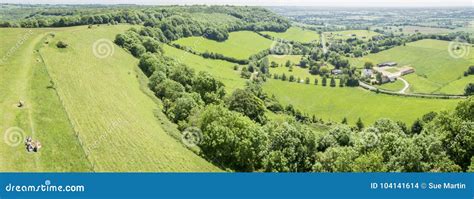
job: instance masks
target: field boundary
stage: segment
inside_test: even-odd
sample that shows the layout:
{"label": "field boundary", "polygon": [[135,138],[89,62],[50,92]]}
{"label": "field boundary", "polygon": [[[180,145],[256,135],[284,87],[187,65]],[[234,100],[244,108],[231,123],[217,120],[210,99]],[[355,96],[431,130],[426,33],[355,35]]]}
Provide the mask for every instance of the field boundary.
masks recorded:
{"label": "field boundary", "polygon": [[372,92],[381,93],[391,95],[399,96],[414,97],[424,98],[443,99],[467,99],[468,96],[462,95],[453,95],[435,94],[431,94],[411,93],[402,93],[395,91],[391,91],[374,87],[362,81],[359,81],[359,87],[364,88],[362,89],[368,90]]}

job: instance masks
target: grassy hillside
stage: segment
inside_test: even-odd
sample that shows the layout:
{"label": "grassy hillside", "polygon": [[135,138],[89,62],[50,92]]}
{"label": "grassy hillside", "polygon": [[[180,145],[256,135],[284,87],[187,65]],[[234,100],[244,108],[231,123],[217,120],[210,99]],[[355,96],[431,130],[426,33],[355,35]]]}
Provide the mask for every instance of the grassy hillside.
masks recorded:
{"label": "grassy hillside", "polygon": [[176,48],[171,46],[165,45],[164,48],[165,55],[174,58],[179,62],[183,63],[192,68],[197,72],[201,71],[205,71],[209,73],[220,81],[224,83],[226,87],[226,91],[229,93],[238,88],[243,88],[245,84],[245,80],[240,77],[240,71],[233,70],[236,64],[225,61],[219,60],[207,59]]}
{"label": "grassy hillside", "polygon": [[[404,77],[410,84],[410,92],[421,93],[439,93],[462,94],[467,82],[472,82],[472,77],[463,77],[463,72],[467,70],[468,66],[473,65],[474,61],[472,53],[467,56],[459,58],[454,58],[450,56],[448,49],[449,42],[436,40],[420,40],[420,41],[409,43],[405,46],[401,46],[375,54],[371,54],[361,59],[353,59],[350,65],[362,66],[365,61],[371,61],[375,63],[390,61],[395,61],[400,66],[410,65],[416,69],[416,73]],[[470,52],[474,50],[471,46]]]}
{"label": "grassy hillside", "polygon": [[189,47],[199,52],[210,52],[219,53],[229,57],[233,57],[239,59],[248,59],[252,55],[257,53],[263,50],[271,48],[273,42],[261,36],[256,33],[248,31],[229,32],[229,37],[226,41],[222,42],[207,39],[203,37],[191,37],[180,39],[174,42],[180,45]]}
{"label": "grassy hillside", "polygon": [[[55,37],[50,39],[49,45],[40,50],[60,98],[75,131],[95,171],[217,171],[218,169],[186,148],[163,130],[153,112],[159,108],[155,102],[140,90],[140,85],[138,79],[137,60],[120,48],[107,42],[101,43],[109,48],[103,48],[108,56],[103,57],[94,55],[93,47],[96,42],[112,40],[116,34],[125,31],[130,26],[103,26],[90,29],[82,26],[55,31]],[[64,49],[59,49],[54,45],[59,41],[64,41],[70,45]]]}
{"label": "grassy hillside", "polygon": [[[43,29],[0,29],[0,37],[2,41],[0,48],[0,54],[2,58],[0,62],[0,105],[0,136],[2,140],[0,144],[0,171],[40,171],[44,172],[51,171],[61,172],[72,171],[91,171],[91,167],[80,144],[75,136],[66,114],[55,91],[49,88],[50,80],[41,58],[36,51],[48,31]],[[42,143],[43,147],[40,152],[35,154],[27,153],[23,144],[27,136],[31,136]],[[20,108],[16,106],[20,100],[24,102],[24,106]]]}
{"label": "grassy hillside", "polygon": [[268,31],[260,32],[274,37],[292,41],[296,41],[304,43],[308,43],[314,41],[319,41],[320,37],[320,36],[317,32],[309,30],[304,29],[299,27],[291,27],[285,32],[280,33],[278,32],[272,32]]}
{"label": "grassy hillside", "polygon": [[306,113],[316,115],[316,117],[339,122],[346,116],[350,124],[354,124],[360,116],[365,124],[369,124],[380,118],[388,118],[405,122],[410,124],[417,118],[430,111],[437,111],[453,109],[459,101],[457,100],[442,100],[402,97],[393,96],[382,94],[378,94],[358,88],[354,88],[326,87],[293,83],[283,82],[279,80],[270,80],[264,84],[265,91],[276,96],[284,105],[291,104]]}

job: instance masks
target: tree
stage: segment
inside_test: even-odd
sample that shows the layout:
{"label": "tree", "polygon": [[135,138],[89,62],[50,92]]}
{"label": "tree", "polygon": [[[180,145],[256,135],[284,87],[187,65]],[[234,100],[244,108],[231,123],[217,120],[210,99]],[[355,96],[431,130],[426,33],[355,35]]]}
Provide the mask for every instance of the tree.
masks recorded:
{"label": "tree", "polygon": [[336,83],[334,77],[331,77],[330,84],[331,87],[335,87],[336,85]]}
{"label": "tree", "polygon": [[348,123],[348,121],[346,117],[344,117],[341,123],[347,125]]}
{"label": "tree", "polygon": [[156,97],[157,96],[161,99],[167,99],[174,100],[178,98],[182,95],[185,90],[183,86],[179,83],[173,80],[169,79],[165,79],[165,80],[158,84],[154,90],[155,90]]}
{"label": "tree", "polygon": [[287,60],[285,64],[286,67],[288,67],[292,66],[292,64],[290,60]]}
{"label": "tree", "polygon": [[214,103],[220,101],[225,95],[224,84],[213,77],[209,74],[209,73],[201,71],[203,72],[198,73],[193,82],[192,88],[193,90],[201,95],[201,97],[206,104]]}
{"label": "tree", "polygon": [[170,106],[168,110],[166,110],[166,114],[173,122],[178,123],[187,119],[193,110],[200,108],[204,104],[199,95],[200,94],[194,93],[187,93],[182,96],[176,99]]}
{"label": "tree", "polygon": [[161,71],[156,71],[150,76],[149,81],[149,85],[148,83],[149,88],[155,91],[156,86],[162,82],[167,78],[165,73]]}
{"label": "tree", "polygon": [[265,148],[267,145],[267,136],[260,126],[255,123],[248,118],[239,113],[231,111],[220,105],[209,105],[202,113],[198,121],[198,126],[202,131],[202,141],[198,144],[204,155],[207,159],[218,165],[238,171],[243,171],[247,172],[254,171],[262,167],[262,162],[264,155]]}
{"label": "tree", "polygon": [[364,129],[364,125],[360,117],[359,117],[356,123],[356,126],[359,131],[363,130]]}
{"label": "tree", "polygon": [[185,66],[187,65],[178,64],[170,69],[169,75],[168,77],[173,80],[180,83],[187,88],[192,86],[195,76],[194,70],[192,68]]}
{"label": "tree", "polygon": [[165,75],[168,71],[168,67],[159,60],[155,55],[150,53],[146,53],[141,57],[138,65],[141,70],[142,70],[144,74],[148,76],[152,75],[155,71],[159,71],[164,73]]}
{"label": "tree", "polygon": [[283,73],[281,77],[282,82],[283,81],[286,81],[287,79],[287,77],[285,73]]}
{"label": "tree", "polygon": [[371,62],[365,62],[364,67],[366,69],[372,69],[374,66],[375,65]]}
{"label": "tree", "polygon": [[133,43],[135,44],[132,44],[129,50],[133,56],[137,57],[141,57],[146,51],[146,49],[142,46],[144,45],[137,43]]}
{"label": "tree", "polygon": [[306,77],[305,82],[306,84],[310,84],[310,78],[308,77]]}
{"label": "tree", "polygon": [[327,82],[327,81],[326,77],[323,77],[322,80],[322,86],[326,86]]}
{"label": "tree", "polygon": [[289,76],[289,81],[292,82],[296,81],[295,80],[295,77],[292,75]]}
{"label": "tree", "polygon": [[59,48],[67,48],[68,46],[68,44],[66,42],[60,41],[58,42],[57,42],[56,46]]}
{"label": "tree", "polygon": [[421,132],[423,129],[423,122],[419,119],[417,119],[412,125],[411,129],[411,133],[413,134],[417,134],[421,133]]}
{"label": "tree", "polygon": [[230,110],[242,113],[242,114],[247,116],[251,119],[259,123],[263,123],[266,121],[265,112],[266,108],[263,101],[256,96],[251,92],[247,90],[236,89],[232,94],[227,101],[227,104]]}
{"label": "tree", "polygon": [[318,85],[318,80],[319,79],[315,78],[314,83],[316,85]]}
{"label": "tree", "polygon": [[466,86],[465,91],[465,95],[474,95],[474,83],[470,83]]}
{"label": "tree", "polygon": [[152,38],[149,37],[144,39],[146,40],[143,43],[143,45],[147,52],[156,53],[162,53],[163,51],[163,50],[159,42],[156,40]]}
{"label": "tree", "polygon": [[267,147],[267,155],[264,160],[264,170],[270,172],[304,172],[311,171],[312,166],[314,163],[314,157],[317,150],[317,144],[314,131],[313,133],[310,128],[295,121],[290,120],[283,122],[271,122],[264,126],[264,130],[268,132],[269,140]]}
{"label": "tree", "polygon": [[382,84],[382,74],[377,72],[376,75],[376,80],[378,84]]}

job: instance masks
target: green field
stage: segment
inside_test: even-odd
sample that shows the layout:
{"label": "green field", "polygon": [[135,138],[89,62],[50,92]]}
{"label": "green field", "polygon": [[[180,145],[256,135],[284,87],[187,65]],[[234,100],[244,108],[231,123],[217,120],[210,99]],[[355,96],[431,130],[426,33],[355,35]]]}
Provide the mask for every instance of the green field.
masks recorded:
{"label": "green field", "polygon": [[[2,89],[0,114],[4,117],[1,121],[1,138],[8,127],[17,126],[25,131],[24,136],[31,135],[42,142],[43,147],[39,153],[28,154],[22,145],[14,148],[1,142],[0,147],[0,171],[184,171],[216,171],[220,170],[192,152],[177,140],[164,131],[153,111],[159,109],[159,104],[143,92],[138,78],[143,76],[136,65],[138,61],[129,54],[115,45],[110,46],[114,49],[112,56],[101,59],[93,55],[92,45],[101,39],[112,40],[116,34],[124,31],[132,26],[119,25],[121,26],[102,26],[89,29],[85,26],[57,29],[35,29],[34,33],[15,53],[7,63],[0,66],[2,76],[0,83]],[[1,38],[9,38],[15,42],[18,36],[26,29],[0,29]],[[3,55],[14,43],[6,39],[0,51]],[[60,40],[69,44],[67,49],[59,49],[54,45]],[[26,102],[25,108],[19,109],[15,105],[20,99]],[[47,36],[48,32],[54,32],[55,37]],[[47,40],[50,44],[44,44],[43,39]],[[39,53],[34,51],[35,46]]]}
{"label": "green field", "polygon": [[[300,55],[286,55],[282,56],[278,55],[270,55],[266,57],[268,57],[269,61],[270,62],[274,61],[275,62],[281,66],[273,68],[272,67],[269,69],[271,74],[277,74],[280,76],[284,73],[288,78],[291,74],[292,75],[296,78],[294,79],[301,78],[299,79],[304,80],[307,78],[311,79],[310,80],[310,84],[314,84],[314,79],[318,79],[318,85],[321,85],[321,76],[319,75],[313,75],[309,73],[309,69],[307,68],[302,68],[298,66],[299,62],[300,61],[302,56]],[[289,70],[289,67],[286,67],[285,64],[289,59],[293,65],[294,63],[292,71]],[[328,70],[330,70],[334,68],[332,65],[328,64]],[[337,78],[336,80],[337,86],[339,82]],[[329,84],[329,78],[328,80],[328,86]]]}
{"label": "green field", "polygon": [[266,31],[260,33],[265,34],[266,34],[276,38],[278,38],[287,40],[300,42],[305,43],[309,43],[315,41],[319,41],[320,37],[320,36],[317,32],[298,27],[292,27],[287,30],[288,31],[282,32],[274,32]]}
{"label": "green field", "polygon": [[288,60],[292,63],[296,65],[297,65],[300,63],[302,56],[303,55],[268,55],[269,62],[271,62],[273,61],[280,65],[284,66],[285,64]]}
{"label": "green field", "polygon": [[[452,32],[454,32],[457,30],[453,30],[445,28],[428,27],[418,26],[388,26],[387,30],[382,28],[384,27],[373,27],[370,29],[378,29],[394,33],[395,34],[414,34],[418,33],[425,34],[444,34]],[[401,27],[401,32],[400,30]]]}
{"label": "green field", "polygon": [[202,71],[206,71],[225,84],[227,93],[233,92],[232,91],[237,88],[243,88],[245,84],[245,80],[240,77],[240,71],[233,70],[236,64],[221,60],[206,59],[200,56],[195,55],[168,45],[164,45],[164,51],[166,56],[173,57],[179,62],[183,63],[192,68],[197,72]]}
{"label": "green field", "polygon": [[[72,171],[91,171],[91,167],[82,148],[77,140],[63,108],[54,90],[48,88],[50,80],[40,56],[35,50],[38,49],[47,31],[43,29],[0,29],[0,36],[3,44],[0,48],[0,54],[3,60],[0,66],[0,109],[0,136],[2,140],[0,144],[0,171],[40,171],[44,172],[51,171],[61,172]],[[30,154],[26,152],[23,143],[27,136],[31,136],[42,143],[43,147],[40,153]],[[20,100],[26,105],[21,108],[16,107]],[[16,131],[17,135],[8,140],[4,138],[8,135],[12,136]]]}
{"label": "green field", "polygon": [[393,91],[399,91],[404,88],[404,83],[402,81],[398,80],[394,82],[389,82],[376,87],[386,90]]}
{"label": "green field", "polygon": [[379,34],[379,33],[367,30],[347,30],[343,31],[327,32],[324,33],[326,38],[333,39],[340,39],[345,40],[351,38],[356,38],[364,40],[367,40]]}
{"label": "green field", "polygon": [[[406,44],[406,46],[400,46],[378,53],[369,55],[365,57],[356,59],[351,59],[351,65],[361,67],[365,61],[370,61],[376,63],[391,61],[397,62],[399,66],[409,65],[416,70],[415,74],[410,74],[404,77],[410,84],[409,92],[418,93],[429,93],[462,94],[467,83],[472,81],[472,77],[464,77],[463,73],[469,66],[474,64],[474,54],[470,53],[463,57],[458,58],[454,58],[450,56],[448,49],[449,42],[445,41],[427,39]],[[470,47],[470,52],[474,52],[474,48]]]}
{"label": "green field", "polygon": [[277,80],[270,80],[264,84],[264,90],[270,94],[273,94],[285,105],[291,104],[305,113],[312,114],[319,118],[340,122],[344,117],[348,118],[349,123],[354,124],[360,116],[366,125],[370,124],[380,118],[388,118],[402,121],[411,125],[414,120],[419,117],[428,112],[433,111],[449,110],[455,107],[459,100],[443,100],[393,96],[382,94],[378,94],[358,88],[352,88],[326,87],[310,85],[290,83]]}
{"label": "green field", "polygon": [[212,40],[207,39],[203,37],[193,37],[183,38],[174,42],[182,46],[186,46],[194,50],[202,53],[206,52],[210,52],[219,53],[229,57],[240,59],[248,59],[252,55],[266,49],[270,49],[272,46],[272,41],[265,38],[261,36],[256,33],[248,31],[229,32],[229,37],[226,41],[220,42]]}

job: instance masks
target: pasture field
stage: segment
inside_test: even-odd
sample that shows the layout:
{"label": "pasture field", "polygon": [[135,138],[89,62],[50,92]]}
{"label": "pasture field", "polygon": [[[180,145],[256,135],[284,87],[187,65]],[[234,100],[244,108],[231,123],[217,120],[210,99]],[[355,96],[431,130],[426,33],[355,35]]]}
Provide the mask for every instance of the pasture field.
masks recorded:
{"label": "pasture field", "polygon": [[376,93],[359,88],[337,87],[326,87],[310,85],[283,82],[278,80],[269,80],[263,86],[265,91],[276,96],[279,101],[285,105],[291,104],[305,113],[310,114],[327,121],[328,119],[339,123],[346,116],[350,124],[355,124],[359,116],[366,125],[372,124],[376,120],[380,118],[388,118],[401,121],[411,125],[415,119],[431,111],[452,110],[460,100],[425,99],[419,98],[394,96]]}
{"label": "pasture field", "polygon": [[240,59],[248,59],[250,56],[266,49],[270,49],[272,46],[272,41],[261,36],[256,33],[249,31],[238,31],[229,33],[229,37],[226,41],[220,42],[204,38],[205,37],[189,37],[180,39],[174,42],[179,45],[188,47],[194,50],[202,53],[206,52],[212,52],[222,54],[226,56],[235,58]]}
{"label": "pasture field", "polygon": [[324,33],[326,38],[331,39],[339,39],[346,40],[352,38],[357,38],[363,40],[367,40],[373,37],[374,36],[379,35],[379,33],[373,31],[367,30],[346,30],[344,31],[326,32]]}
{"label": "pasture field", "polygon": [[398,80],[394,82],[390,82],[380,85],[374,85],[378,88],[379,88],[391,91],[399,91],[404,88],[404,83],[400,80]]}
{"label": "pasture field", "polygon": [[[135,172],[146,171],[218,171],[219,169],[198,156],[164,131],[154,114],[159,108],[158,104],[141,90],[138,77],[142,75],[137,68],[138,60],[111,42],[117,34],[128,30],[131,26],[121,25],[119,26],[102,26],[89,29],[85,26],[61,29],[61,31],[55,31],[55,37],[50,38],[49,44],[40,50],[62,104],[80,141],[94,171],[131,171]],[[58,49],[55,44],[59,41],[65,42],[70,45],[64,49]],[[106,54],[94,53],[94,47],[103,49]]]}
{"label": "pasture field", "polygon": [[302,55],[268,55],[269,62],[271,62],[273,61],[279,64],[284,66],[285,64],[288,60],[292,63],[296,65],[298,65],[299,64],[302,57]]}
{"label": "pasture field", "polygon": [[283,39],[291,41],[295,41],[303,43],[309,43],[314,41],[318,41],[320,40],[320,36],[317,32],[299,27],[292,27],[287,30],[288,31],[282,32],[275,32],[265,31],[260,33],[265,34],[266,34],[271,36],[277,38]]}
{"label": "pasture field", "polygon": [[[240,78],[240,70],[234,70],[234,66],[237,64],[221,60],[206,59],[200,56],[196,55],[168,45],[164,45],[163,48],[166,56],[172,57],[176,60],[192,68],[197,72],[204,71],[209,73],[216,78],[225,84],[227,93],[230,93],[234,90],[238,88],[244,88],[246,80]],[[238,67],[241,68],[241,66]]]}
{"label": "pasture field", "polygon": [[[0,172],[16,172],[20,171],[37,172],[50,172],[91,171],[91,167],[80,144],[76,138],[65,112],[54,89],[49,88],[50,80],[41,58],[37,52],[44,38],[49,30],[43,29],[0,29],[0,37],[2,41],[0,48],[0,55],[2,59],[0,63],[0,139]],[[31,136],[35,140],[41,141],[43,147],[40,152],[35,154],[27,153],[23,143],[27,136]],[[25,104],[22,108],[17,107],[20,100]]]}
{"label": "pasture field", "polygon": [[[389,26],[390,29],[385,29],[385,31],[387,31],[391,32],[395,34],[415,34],[419,33],[424,34],[446,34],[451,32],[455,32],[456,30],[449,29],[445,28],[429,27],[419,26]],[[382,29],[382,27],[375,27],[371,28],[374,29],[379,28],[377,29]],[[401,32],[400,30],[401,28]]]}
{"label": "pasture field", "polygon": [[[274,61],[280,65],[279,67],[272,68],[271,66],[269,69],[271,74],[277,74],[280,76],[284,73],[288,79],[290,75],[294,75],[295,79],[299,78],[304,81],[307,77],[310,79],[310,84],[314,84],[314,79],[318,79],[318,85],[321,85],[321,79],[322,79],[320,75],[313,75],[309,73],[309,69],[307,68],[302,68],[296,65],[293,65],[293,68],[291,72],[289,69],[290,68],[285,66],[286,61],[289,60],[294,64],[298,64],[301,59],[302,55],[286,55],[282,56],[276,55],[270,55],[266,57],[268,57],[269,61],[270,62]],[[328,70],[330,70],[334,68],[332,65],[328,64]],[[338,87],[339,84],[339,79],[336,79],[336,83]],[[328,86],[329,84],[330,78],[329,80],[328,78]]]}
{"label": "pasture field", "polygon": [[[407,46],[400,46],[374,54],[370,54],[362,58],[355,59],[351,59],[351,65],[359,67],[363,66],[364,62],[370,61],[376,64],[383,62],[392,61],[397,62],[399,66],[409,65],[416,70],[415,74],[410,74],[404,77],[410,84],[409,92],[415,93],[462,94],[465,87],[468,82],[472,81],[472,77],[464,77],[463,73],[469,66],[474,64],[474,53],[467,53],[461,57],[451,57],[448,48],[450,42],[444,41],[427,39],[405,44]],[[470,52],[474,51],[474,47],[467,47]],[[461,85],[461,83],[466,83],[465,85]]]}

